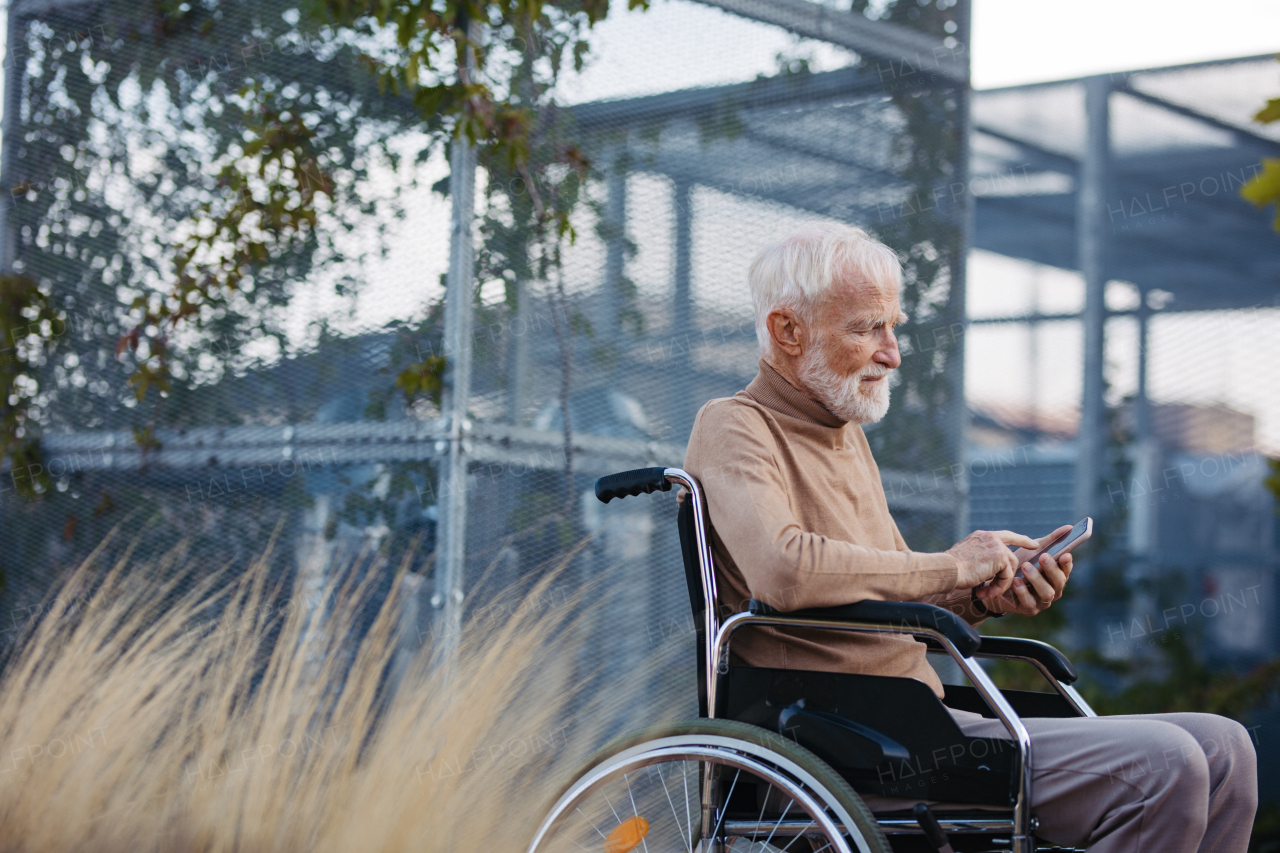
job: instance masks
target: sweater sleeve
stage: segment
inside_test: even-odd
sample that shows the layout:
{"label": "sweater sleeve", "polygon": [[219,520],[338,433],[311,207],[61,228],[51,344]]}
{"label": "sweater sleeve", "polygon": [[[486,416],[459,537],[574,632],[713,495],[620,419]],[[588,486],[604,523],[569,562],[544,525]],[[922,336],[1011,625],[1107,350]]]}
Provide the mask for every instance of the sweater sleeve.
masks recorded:
{"label": "sweater sleeve", "polygon": [[925,554],[904,550],[879,550],[803,530],[790,506],[788,491],[778,460],[780,450],[762,415],[748,406],[720,400],[703,408],[690,441],[686,464],[704,486],[711,524],[744,579],[752,596],[783,611],[846,604],[864,600],[914,601],[929,595],[948,594],[954,591],[958,566],[948,554]]}
{"label": "sweater sleeve", "polygon": [[[966,588],[923,596],[920,601],[944,608],[960,616],[971,624],[978,625],[988,617],[979,612],[973,607],[970,590]],[[909,550],[897,526],[895,521],[893,527],[894,537],[897,548],[902,551]]]}

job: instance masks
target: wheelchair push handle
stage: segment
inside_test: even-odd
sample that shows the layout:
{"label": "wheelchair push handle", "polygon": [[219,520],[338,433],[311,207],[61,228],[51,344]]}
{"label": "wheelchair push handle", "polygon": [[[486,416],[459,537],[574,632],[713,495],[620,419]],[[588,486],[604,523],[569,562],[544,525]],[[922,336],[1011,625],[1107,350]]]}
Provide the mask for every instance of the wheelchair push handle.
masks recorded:
{"label": "wheelchair push handle", "polygon": [[602,503],[608,503],[614,498],[623,498],[627,496],[637,496],[642,493],[650,494],[656,491],[669,491],[673,485],[666,478],[665,473],[666,469],[661,466],[626,471],[605,476],[598,479],[595,485],[595,495]]}

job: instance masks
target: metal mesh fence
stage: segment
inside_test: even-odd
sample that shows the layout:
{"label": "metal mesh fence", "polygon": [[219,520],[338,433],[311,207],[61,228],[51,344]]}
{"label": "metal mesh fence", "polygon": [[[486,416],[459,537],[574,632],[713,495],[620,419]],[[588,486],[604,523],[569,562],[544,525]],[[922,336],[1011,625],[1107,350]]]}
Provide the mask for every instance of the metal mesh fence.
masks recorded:
{"label": "metal mesh fence", "polygon": [[[102,558],[156,556],[182,542],[199,565],[243,567],[268,549],[290,595],[318,609],[339,573],[374,574],[385,589],[402,561],[411,598],[400,631],[406,652],[448,635],[455,620],[491,609],[497,591],[559,571],[546,605],[569,606],[583,589],[598,606],[581,647],[582,672],[610,680],[660,653],[679,656],[647,693],[657,707],[693,701],[692,626],[685,601],[672,493],[600,506],[589,493],[594,477],[644,465],[679,465],[697,408],[746,387],[758,354],[744,271],[759,247],[808,221],[833,220],[864,226],[899,251],[905,265],[903,355],[887,420],[867,429],[895,518],[912,548],[939,551],[975,527],[1042,533],[1079,511],[1081,398],[1089,394],[1085,332],[1092,285],[1078,275],[1081,231],[1098,230],[1107,245],[1098,316],[1102,452],[1091,474],[1102,535],[1082,572],[1072,640],[1118,658],[1132,654],[1131,619],[1248,591],[1257,604],[1238,621],[1199,619],[1209,653],[1247,665],[1276,650],[1274,505],[1262,486],[1266,457],[1280,448],[1274,282],[1280,267],[1266,220],[1235,195],[1280,138],[1246,119],[1274,88],[1274,62],[1256,59],[1110,76],[1108,174],[1099,207],[1084,211],[1088,83],[1075,81],[968,94],[964,4],[899,2],[788,19],[770,4],[668,2],[601,34],[602,53],[541,119],[588,164],[558,263],[539,265],[537,237],[519,226],[532,198],[525,177],[481,151],[474,181],[458,183],[466,155],[443,120],[415,109],[408,95],[380,90],[357,56],[369,47],[278,2],[207,3],[177,15],[121,1],[13,3],[6,61],[3,221],[5,361],[27,415],[3,422],[18,449],[0,482],[5,637],[58,603],[44,599],[60,575],[115,532]],[[314,131],[327,186],[314,228],[255,259],[251,274],[162,345],[131,339],[140,306],[173,288],[177,247],[243,194],[293,205],[271,176],[233,188],[224,176],[264,126],[287,115]],[[171,368],[167,390],[141,370],[163,354]],[[21,298],[32,281],[48,305],[44,317]]]}
{"label": "metal mesh fence", "polygon": [[[595,476],[647,464],[679,465],[694,413],[709,398],[731,395],[751,381],[758,358],[744,269],[763,243],[815,218],[862,224],[891,244],[906,260],[904,364],[889,419],[869,431],[888,484],[955,464],[962,432],[960,337],[969,195],[946,190],[965,180],[966,58],[952,34],[966,9],[952,2],[888,4],[877,21],[856,12],[855,35],[880,32],[933,50],[882,58],[851,51],[851,41],[798,40],[780,26],[680,2],[667,5],[731,23],[705,32],[705,56],[675,56],[689,80],[715,83],[665,92],[645,83],[646,64],[603,61],[604,90],[645,94],[560,107],[557,120],[592,165],[573,219],[577,236],[557,268],[536,270],[511,214],[525,190],[496,164],[480,162],[468,291],[449,308],[450,208],[445,128],[374,84],[340,34],[312,28],[289,4],[247,2],[200,5],[204,32],[151,7],[108,0],[10,6],[4,150],[6,262],[46,293],[56,319],[30,332],[55,344],[37,354],[20,319],[10,322],[11,356],[30,352],[31,411],[20,438],[39,442],[5,474],[3,599],[9,637],[40,608],[55,579],[118,529],[106,552],[143,558],[184,542],[201,565],[244,565],[272,542],[279,572],[296,570],[294,594],[315,596],[344,561],[366,555],[360,571],[384,571],[407,558],[413,602],[401,627],[408,648],[439,633],[444,610],[481,611],[497,589],[559,569],[549,606],[588,586],[605,602],[583,650],[583,670],[622,676],[639,659],[678,643],[686,658],[652,694],[656,703],[693,701],[692,635],[676,541],[673,494],[600,507],[588,493]],[[238,288],[165,343],[173,374],[168,389],[139,387],[130,312],[171,287],[175,247],[205,217],[224,209],[231,191],[218,170],[239,157],[265,118],[245,99],[257,86],[319,133],[333,196],[306,237],[277,247]],[[925,493],[889,488],[900,527],[915,548],[945,548],[963,521],[961,490],[948,480]],[[443,399],[396,385],[403,372],[442,355],[450,367]],[[449,311],[466,310],[465,335],[449,338]],[[665,8],[654,26],[679,26],[682,17]],[[711,66],[716,56],[736,57],[735,71]],[[271,192],[270,177],[239,192]],[[458,381],[464,348],[471,375]],[[466,532],[447,543],[446,523]]]}

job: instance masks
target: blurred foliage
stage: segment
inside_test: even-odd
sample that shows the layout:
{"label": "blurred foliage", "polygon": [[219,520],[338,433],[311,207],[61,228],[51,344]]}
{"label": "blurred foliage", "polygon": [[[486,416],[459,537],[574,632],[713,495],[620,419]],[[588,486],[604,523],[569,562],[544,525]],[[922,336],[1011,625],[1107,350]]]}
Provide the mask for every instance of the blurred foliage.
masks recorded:
{"label": "blurred foliage", "polygon": [[[229,400],[226,380],[289,353],[288,307],[299,283],[320,277],[352,306],[368,245],[349,258],[345,238],[372,230],[382,239],[418,173],[383,198],[368,191],[372,168],[413,169],[458,137],[476,144],[482,166],[513,175],[506,225],[571,239],[570,214],[588,164],[574,145],[544,132],[555,112],[550,91],[561,70],[581,68],[589,49],[586,34],[609,12],[610,2],[349,2],[306,0],[298,7],[234,0],[194,2],[107,0],[25,18],[10,55],[27,68],[20,146],[14,160],[11,217],[19,236],[14,268],[49,296],[51,312],[68,317],[70,358],[43,366],[38,396],[16,400],[21,420],[64,429],[133,429],[143,445],[153,442],[155,427],[306,418],[268,398],[255,410]],[[438,395],[444,359],[436,354],[397,366],[396,387],[409,397]],[[150,395],[170,403],[143,411],[138,405]],[[312,340],[327,335],[321,320]]]}
{"label": "blurred foliage", "polygon": [[9,460],[8,476],[20,497],[32,498],[50,487],[49,477],[39,460],[38,442],[30,424],[29,406],[41,389],[34,371],[52,352],[58,340],[66,331],[66,319],[35,281],[23,275],[0,275],[0,458]]}
{"label": "blurred foliage", "polygon": [[[396,199],[370,199],[364,191],[371,165],[399,163],[400,153],[388,143],[406,123],[363,71],[355,75],[336,48],[327,48],[295,15],[269,20],[262,5],[248,2],[146,3],[106,0],[24,18],[9,49],[15,66],[25,68],[22,123],[16,136],[9,217],[17,234],[13,270],[34,280],[67,323],[57,360],[46,360],[38,378],[41,393],[29,404],[29,420],[53,430],[133,429],[145,443],[154,426],[214,425],[290,415],[284,394],[249,406],[233,397],[229,380],[285,353],[288,302],[300,283],[320,272],[341,296],[355,294],[352,262],[343,252],[342,238],[370,226],[371,213],[383,206],[394,215]],[[172,401],[162,413],[138,406],[151,389]],[[357,106],[368,122],[353,122]]]}
{"label": "blurred foliage", "polygon": [[1280,804],[1269,802],[1262,802],[1259,807],[1249,848],[1249,853],[1280,853]]}

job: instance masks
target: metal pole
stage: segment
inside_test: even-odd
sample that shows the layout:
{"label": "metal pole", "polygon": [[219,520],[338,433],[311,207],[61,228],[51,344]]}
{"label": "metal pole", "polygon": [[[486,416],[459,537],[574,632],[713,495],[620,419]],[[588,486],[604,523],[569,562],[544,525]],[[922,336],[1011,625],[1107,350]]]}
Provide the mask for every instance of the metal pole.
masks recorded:
{"label": "metal pole", "polygon": [[[966,293],[967,289],[967,260],[974,231],[975,204],[971,192],[964,192],[958,211],[959,225],[947,310],[951,329],[960,333],[952,336],[952,347],[946,362],[947,380],[951,409],[947,442],[950,460],[958,475],[955,482],[957,497],[955,521],[955,533],[957,540],[970,533],[966,453],[969,418],[965,388],[965,345],[967,337]],[[964,83],[957,87],[959,138],[956,155],[957,180],[967,188],[970,174],[972,123],[971,107],[972,93],[969,83],[969,54],[972,2],[965,0],[957,7],[957,39],[964,47]]]}
{"label": "metal pole", "polygon": [[0,147],[0,273],[12,274],[17,256],[17,227],[14,221],[16,200],[10,190],[16,184],[14,152],[18,146],[20,133],[22,84],[25,65],[25,52],[21,49],[22,31],[22,20],[12,2],[7,10],[6,33],[6,48],[3,68],[4,78],[4,109],[2,130],[3,138]]}
{"label": "metal pole", "polygon": [[508,332],[511,349],[510,362],[508,416],[511,423],[518,426],[522,423],[524,408],[528,400],[528,370],[530,355],[530,347],[529,322],[532,316],[531,305],[532,296],[528,284],[522,277],[516,280],[516,312],[509,325]]}
{"label": "metal pole", "polygon": [[1147,391],[1149,318],[1151,313],[1146,301],[1146,294],[1143,290],[1137,312],[1138,332],[1138,368],[1137,387],[1134,400],[1134,433],[1132,445],[1132,478],[1129,483],[1107,489],[1111,498],[1118,494],[1125,496],[1129,511],[1129,545],[1133,558],[1131,572],[1134,580],[1145,578],[1151,568],[1152,553],[1155,549],[1157,509],[1150,496],[1159,465],[1158,451],[1152,433],[1151,411]]}
{"label": "metal pole", "polygon": [[[444,321],[444,350],[448,361],[443,383],[442,414],[447,432],[443,458],[438,474],[438,531],[433,606],[443,609],[440,626],[441,649],[447,651],[457,646],[463,612],[467,506],[467,460],[469,423],[466,410],[470,394],[472,342],[472,299],[474,292],[474,256],[473,235],[476,151],[465,138],[455,138],[452,145],[450,165],[451,239]],[[466,49],[466,68],[472,72],[475,68],[474,50]],[[468,31],[474,35],[477,25],[469,24]]]}
{"label": "metal pole", "polygon": [[[692,359],[693,337],[692,249],[691,183],[686,180],[677,180],[674,190],[675,222],[674,248],[675,252],[673,315],[674,352],[683,352]],[[677,441],[686,441],[690,433],[697,403],[694,393],[692,373],[680,371],[681,384],[672,400],[679,409],[673,421],[678,433],[671,438]]]}
{"label": "metal pole", "polygon": [[1109,98],[1112,84],[1107,76],[1100,75],[1085,79],[1086,141],[1080,171],[1076,217],[1078,261],[1085,284],[1085,304],[1082,316],[1084,331],[1084,371],[1075,478],[1075,516],[1082,517],[1095,514],[1099,506],[1098,497],[1106,438],[1104,389],[1105,307],[1105,250],[1106,224],[1102,218],[1109,170]]}
{"label": "metal pole", "polygon": [[1151,414],[1147,388],[1148,372],[1149,321],[1151,312],[1146,300],[1148,294],[1144,289],[1140,294],[1140,303],[1136,314],[1138,325],[1138,364],[1137,387],[1135,397],[1135,438],[1140,443],[1151,440]]}
{"label": "metal pole", "polygon": [[625,261],[626,183],[626,170],[625,149],[619,145],[608,167],[605,218],[607,250],[601,326],[605,334],[603,340],[615,344],[619,342],[621,331],[621,316],[623,308],[622,283]]}

